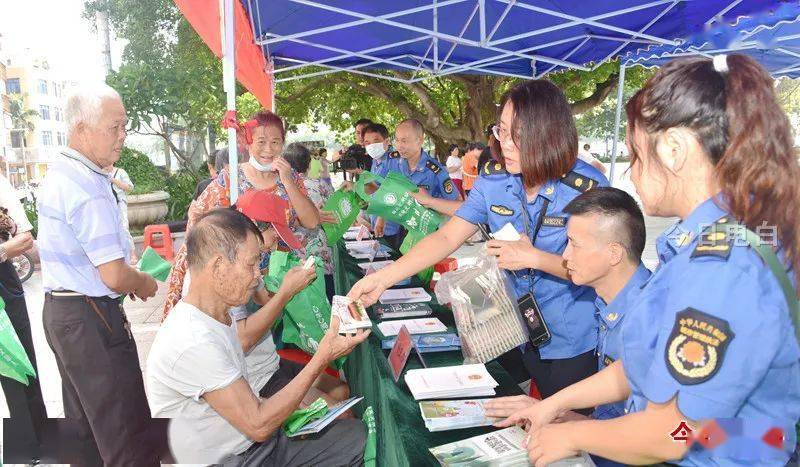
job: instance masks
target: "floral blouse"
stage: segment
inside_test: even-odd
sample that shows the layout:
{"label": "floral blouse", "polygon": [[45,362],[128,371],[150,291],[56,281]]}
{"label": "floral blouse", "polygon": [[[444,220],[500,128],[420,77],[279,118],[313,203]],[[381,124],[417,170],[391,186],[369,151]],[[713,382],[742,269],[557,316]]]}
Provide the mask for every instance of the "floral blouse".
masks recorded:
{"label": "floral blouse", "polygon": [[[230,206],[229,170],[224,168],[196,200],[191,203],[188,212],[187,233],[203,214],[217,208]],[[167,280],[168,291],[162,319],[164,319],[181,298],[184,279],[188,268],[186,245],[184,244],[177,253],[170,275]],[[298,235],[303,247],[297,250],[291,250],[303,260],[310,254],[318,254],[312,249],[306,247],[308,239],[299,234],[301,227],[295,210],[291,207],[289,211],[288,224],[289,228]],[[246,192],[256,189],[247,177],[242,167],[238,167],[238,196],[240,197]],[[285,187],[279,178],[275,187],[270,190],[278,196],[290,202]],[[306,193],[302,178],[294,172],[294,179],[301,192]],[[262,270],[268,263],[269,253],[265,252],[262,257]]]}
{"label": "floral blouse", "polygon": [[[332,257],[332,251],[327,242],[327,238],[323,229],[319,226],[313,229],[307,229],[298,225],[297,230],[293,229],[303,243],[308,254],[312,254],[322,259],[326,276],[334,273],[334,267]],[[301,175],[301,179],[310,199],[317,208],[321,208],[334,191],[329,179],[310,179]]]}

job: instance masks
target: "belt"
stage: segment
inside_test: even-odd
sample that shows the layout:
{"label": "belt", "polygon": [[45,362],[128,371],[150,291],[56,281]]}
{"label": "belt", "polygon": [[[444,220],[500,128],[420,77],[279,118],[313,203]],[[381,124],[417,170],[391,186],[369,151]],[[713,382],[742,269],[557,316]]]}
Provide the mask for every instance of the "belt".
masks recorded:
{"label": "belt", "polygon": [[119,309],[122,314],[125,328],[130,338],[132,337],[131,327],[121,303],[120,298],[113,298],[108,296],[92,297],[73,291],[65,290],[63,291],[55,291],[47,292],[46,295],[54,299],[61,298],[83,298],[99,318],[110,333],[113,332],[112,328],[110,324],[95,302],[98,301],[108,303],[113,303],[119,306]]}

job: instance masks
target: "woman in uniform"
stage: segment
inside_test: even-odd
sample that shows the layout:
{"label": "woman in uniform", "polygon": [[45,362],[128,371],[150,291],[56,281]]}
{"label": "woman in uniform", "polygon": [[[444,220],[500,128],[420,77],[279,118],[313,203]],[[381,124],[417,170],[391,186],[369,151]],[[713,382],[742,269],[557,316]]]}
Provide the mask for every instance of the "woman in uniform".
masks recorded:
{"label": "woman in uniform", "polygon": [[[785,465],[796,443],[794,426],[800,418],[800,353],[790,310],[797,300],[797,280],[800,273],[800,243],[798,225],[800,214],[800,173],[789,122],[776,100],[772,78],[752,58],[738,55],[676,60],[662,67],[627,104],[628,132],[632,179],[648,215],[682,219],[657,239],[660,265],[632,305],[622,329],[622,358],[595,375],[529,407],[500,424],[529,423],[530,459],[540,466],[582,450],[629,465],[667,461],[688,465]],[[550,423],[566,411],[627,399],[627,415],[610,420]],[[763,246],[773,257],[774,270],[760,256]],[[746,242],[740,234],[746,228],[755,233]]]}
{"label": "woman in uniform", "polygon": [[479,224],[488,224],[492,232],[498,231],[510,222],[522,238],[515,242],[492,240],[487,243],[488,251],[497,257],[501,268],[507,269],[518,299],[533,292],[551,334],[550,340],[536,347],[528,343],[521,348],[523,364],[543,395],[549,395],[596,372],[597,364],[593,351],[596,345],[597,329],[594,306],[595,294],[591,288],[576,286],[570,282],[560,256],[567,244],[565,207],[571,200],[592,187],[607,185],[607,179],[590,165],[577,159],[578,137],[569,104],[559,88],[546,80],[531,80],[517,85],[502,96],[500,121],[494,128],[496,139],[493,150],[499,162],[491,161],[483,166],[469,196],[445,225],[422,241],[394,264],[359,281],[348,294],[370,306],[389,287],[448,256],[476,232]]}

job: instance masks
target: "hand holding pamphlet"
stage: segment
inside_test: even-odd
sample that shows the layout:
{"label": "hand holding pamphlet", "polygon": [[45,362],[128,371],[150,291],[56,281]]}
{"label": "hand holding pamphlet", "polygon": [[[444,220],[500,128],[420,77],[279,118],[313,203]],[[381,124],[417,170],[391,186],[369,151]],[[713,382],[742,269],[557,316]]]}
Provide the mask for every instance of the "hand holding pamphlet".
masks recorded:
{"label": "hand holding pamphlet", "polygon": [[332,316],[336,316],[340,318],[339,334],[353,333],[359,329],[371,329],[372,323],[368,316],[364,307],[359,301],[355,301],[345,296],[334,296],[332,304]]}

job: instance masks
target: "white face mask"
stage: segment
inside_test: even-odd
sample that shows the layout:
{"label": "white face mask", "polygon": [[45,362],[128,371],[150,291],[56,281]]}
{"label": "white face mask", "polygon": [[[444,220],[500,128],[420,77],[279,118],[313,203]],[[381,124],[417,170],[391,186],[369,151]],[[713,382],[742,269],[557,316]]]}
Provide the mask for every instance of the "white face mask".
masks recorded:
{"label": "white face mask", "polygon": [[374,143],[366,146],[366,152],[374,159],[381,157],[385,152],[384,143]]}
{"label": "white face mask", "polygon": [[262,164],[255,159],[257,158],[250,156],[249,161],[250,165],[255,169],[260,172],[267,172],[272,171],[272,163],[265,164]]}

